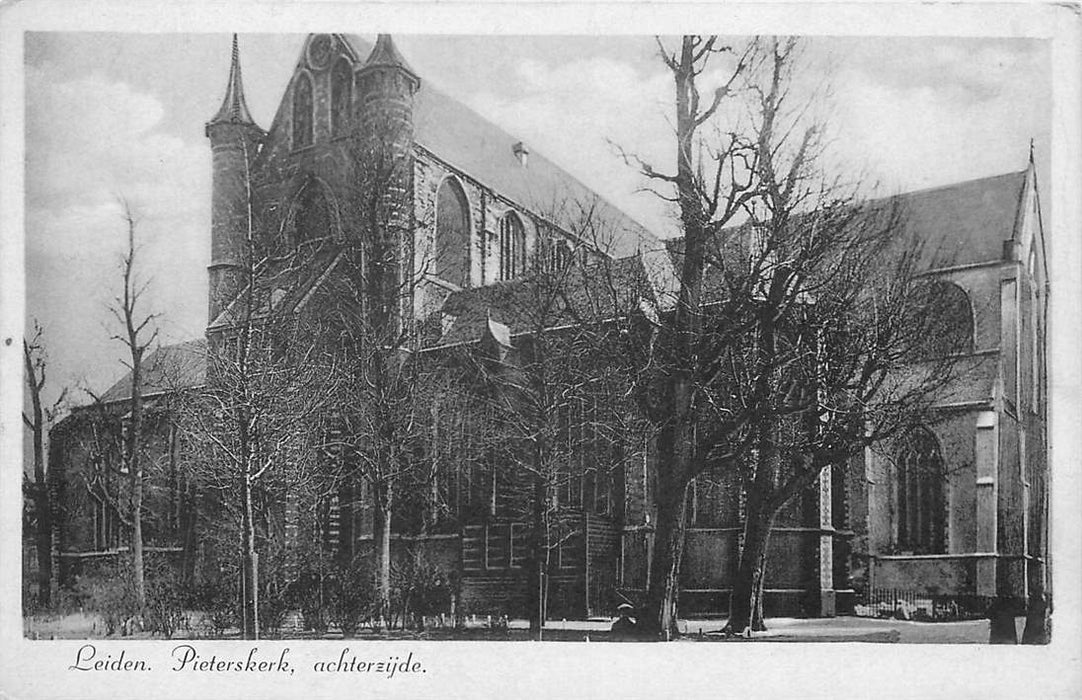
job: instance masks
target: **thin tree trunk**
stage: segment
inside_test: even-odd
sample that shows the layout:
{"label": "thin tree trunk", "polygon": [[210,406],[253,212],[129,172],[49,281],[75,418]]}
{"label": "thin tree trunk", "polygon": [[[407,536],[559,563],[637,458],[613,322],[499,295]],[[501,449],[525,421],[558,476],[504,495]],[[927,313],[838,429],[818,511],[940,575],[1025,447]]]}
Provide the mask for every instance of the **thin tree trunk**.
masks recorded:
{"label": "thin tree trunk", "polygon": [[[139,439],[142,429],[142,411],[141,352],[133,352],[131,392],[131,421],[128,439],[128,465],[131,490],[132,556],[133,583],[137,605],[140,611],[144,609],[146,604],[144,554],[142,523],[143,482],[141,462],[139,456]],[[134,335],[130,335],[133,348],[138,347]]]}
{"label": "thin tree trunk", "polygon": [[546,546],[546,539],[543,518],[545,503],[545,484],[542,476],[538,474],[534,476],[532,509],[533,513],[529,552],[530,566],[528,580],[529,630],[531,639],[541,640],[544,620],[544,604],[543,587],[545,564],[544,550]]}
{"label": "thin tree trunk", "polygon": [[258,640],[259,636],[258,605],[258,560],[255,544],[255,531],[253,515],[252,493],[251,480],[248,474],[244,474],[242,527],[244,540],[243,567],[243,632],[246,639]]}
{"label": "thin tree trunk", "polygon": [[35,504],[37,519],[36,546],[38,562],[38,602],[41,607],[46,608],[51,605],[51,587],[53,567],[52,556],[52,515],[48,487],[45,482],[36,483]]}
{"label": "thin tree trunk", "polygon": [[391,537],[392,511],[390,494],[380,501],[377,523],[377,547],[376,556],[377,560],[378,604],[378,615],[384,619],[389,626],[390,620],[390,596],[391,586],[390,582],[391,564]]}
{"label": "thin tree trunk", "polygon": [[45,469],[44,438],[44,413],[41,403],[41,390],[44,383],[44,364],[43,362],[40,376],[35,369],[31,348],[24,339],[23,345],[25,365],[27,373],[27,382],[32,404],[32,415],[29,422],[32,434],[34,482],[34,500],[37,520],[36,543],[38,566],[38,602],[41,607],[49,607],[51,602],[52,558],[52,511]]}

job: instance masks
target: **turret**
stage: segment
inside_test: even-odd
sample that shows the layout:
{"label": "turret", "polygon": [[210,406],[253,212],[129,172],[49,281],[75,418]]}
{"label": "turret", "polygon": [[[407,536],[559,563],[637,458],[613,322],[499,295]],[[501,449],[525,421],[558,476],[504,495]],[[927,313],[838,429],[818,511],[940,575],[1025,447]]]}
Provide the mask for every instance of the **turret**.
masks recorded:
{"label": "turret", "polygon": [[[362,137],[369,141],[368,146],[393,144],[397,148],[407,147],[413,140],[413,96],[420,85],[420,80],[398,51],[389,35],[381,34],[368,58],[356,73],[357,93],[357,122],[360,126]],[[399,152],[393,155],[399,156],[407,154]]]}
{"label": "turret", "polygon": [[402,278],[401,261],[411,259],[413,195],[412,187],[413,153],[413,97],[420,85],[420,80],[398,51],[389,35],[381,34],[368,58],[355,75],[356,92],[355,115],[361,152],[357,163],[364,188],[378,188],[377,197],[366,197],[365,201],[376,204],[378,211],[366,213],[362,220],[375,223],[364,234],[371,252],[368,257],[374,294],[383,300],[373,306],[387,313],[403,314],[409,307],[408,299],[391,299],[407,286]]}
{"label": "turret", "polygon": [[233,34],[232,59],[225,97],[219,110],[205,126],[205,134],[210,139],[212,151],[212,210],[211,261],[208,267],[209,285],[208,323],[212,322],[239,291],[243,278],[248,221],[248,196],[251,166],[265,132],[254,123],[247,107],[242,84],[237,37]]}

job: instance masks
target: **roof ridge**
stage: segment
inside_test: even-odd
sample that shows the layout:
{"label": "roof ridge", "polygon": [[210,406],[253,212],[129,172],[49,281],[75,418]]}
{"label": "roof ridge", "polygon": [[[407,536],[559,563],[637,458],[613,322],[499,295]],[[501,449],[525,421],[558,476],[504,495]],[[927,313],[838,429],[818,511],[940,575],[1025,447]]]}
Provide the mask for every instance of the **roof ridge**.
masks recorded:
{"label": "roof ridge", "polygon": [[889,195],[884,195],[867,200],[868,203],[878,202],[896,197],[903,197],[929,193],[944,190],[954,189],[971,185],[981,182],[1014,176],[1024,175],[1028,169],[1014,170],[997,174],[978,177],[951,183],[931,186],[913,190],[907,190]]}

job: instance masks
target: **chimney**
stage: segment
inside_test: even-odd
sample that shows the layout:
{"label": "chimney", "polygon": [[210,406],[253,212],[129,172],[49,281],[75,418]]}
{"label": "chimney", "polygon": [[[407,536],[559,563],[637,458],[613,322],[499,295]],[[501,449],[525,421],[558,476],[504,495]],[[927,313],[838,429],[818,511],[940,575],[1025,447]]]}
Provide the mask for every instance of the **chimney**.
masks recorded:
{"label": "chimney", "polygon": [[522,167],[526,167],[528,162],[529,150],[525,143],[521,141],[514,143],[512,148],[514,155],[519,161]]}

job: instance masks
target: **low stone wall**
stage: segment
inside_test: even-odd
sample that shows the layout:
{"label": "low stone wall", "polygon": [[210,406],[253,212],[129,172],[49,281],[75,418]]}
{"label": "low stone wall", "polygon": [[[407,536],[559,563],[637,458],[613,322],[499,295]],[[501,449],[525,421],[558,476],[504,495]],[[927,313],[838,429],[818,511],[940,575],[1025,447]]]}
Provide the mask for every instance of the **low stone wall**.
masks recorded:
{"label": "low stone wall", "polygon": [[976,595],[976,572],[978,559],[974,557],[953,557],[949,556],[915,557],[873,557],[869,562],[869,585],[874,588],[920,591],[930,594]]}

